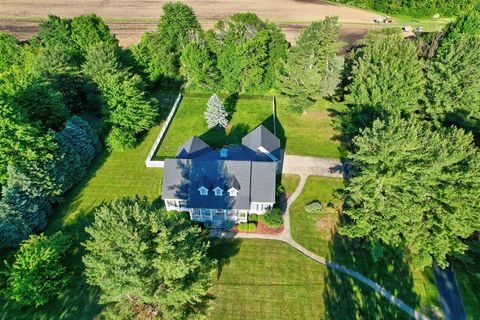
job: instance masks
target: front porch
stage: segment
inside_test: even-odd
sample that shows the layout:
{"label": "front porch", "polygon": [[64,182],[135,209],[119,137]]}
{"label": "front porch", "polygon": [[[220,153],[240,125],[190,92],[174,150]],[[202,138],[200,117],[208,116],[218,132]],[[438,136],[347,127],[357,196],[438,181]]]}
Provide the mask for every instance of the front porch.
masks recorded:
{"label": "front porch", "polygon": [[215,226],[220,226],[229,221],[236,223],[247,222],[248,212],[244,210],[224,209],[189,209],[190,217],[192,221],[203,222],[211,222]]}

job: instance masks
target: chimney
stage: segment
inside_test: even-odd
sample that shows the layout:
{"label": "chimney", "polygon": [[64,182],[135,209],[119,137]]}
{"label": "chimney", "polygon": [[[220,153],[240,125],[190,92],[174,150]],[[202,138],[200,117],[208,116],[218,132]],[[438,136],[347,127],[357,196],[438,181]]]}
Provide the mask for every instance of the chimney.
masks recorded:
{"label": "chimney", "polygon": [[228,155],[228,149],[224,148],[223,147],[220,151],[220,158],[223,159],[227,159]]}

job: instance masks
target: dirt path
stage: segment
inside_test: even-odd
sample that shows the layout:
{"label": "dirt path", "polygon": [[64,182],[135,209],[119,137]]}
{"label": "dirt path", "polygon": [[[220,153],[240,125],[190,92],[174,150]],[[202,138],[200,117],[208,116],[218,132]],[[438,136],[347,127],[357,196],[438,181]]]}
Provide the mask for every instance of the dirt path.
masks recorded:
{"label": "dirt path", "polygon": [[[161,7],[166,0],[86,0],[79,1],[62,0],[0,0],[0,30],[11,33],[21,40],[26,40],[38,31],[39,20],[51,14],[68,17],[94,12],[105,19],[123,46],[128,46],[138,42],[143,33],[155,29],[158,18],[161,14]],[[362,37],[372,28],[379,28],[373,22],[375,14],[364,10],[313,0],[266,0],[262,1],[252,0],[221,1],[215,0],[185,0],[184,2],[194,9],[204,28],[211,28],[217,20],[226,18],[233,13],[249,11],[257,13],[261,18],[273,21],[279,24],[290,42],[294,42],[303,27],[311,21],[321,19],[330,15],[338,16],[342,26],[342,40],[350,44]]]}

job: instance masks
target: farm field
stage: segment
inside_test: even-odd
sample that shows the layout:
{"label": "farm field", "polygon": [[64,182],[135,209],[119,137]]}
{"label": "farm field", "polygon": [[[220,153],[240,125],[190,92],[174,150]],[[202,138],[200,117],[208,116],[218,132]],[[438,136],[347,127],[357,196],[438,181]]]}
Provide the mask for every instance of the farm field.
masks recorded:
{"label": "farm field", "polygon": [[[83,14],[94,13],[104,18],[123,46],[129,46],[138,42],[144,32],[155,30],[158,18],[161,14],[161,7],[167,0],[152,1],[146,0],[135,1],[131,0],[113,1],[89,0],[73,2],[66,0],[38,0],[34,1],[20,0],[5,0],[0,4],[0,30],[11,33],[21,40],[26,40],[38,31],[40,20],[51,14],[62,16],[75,16]],[[288,41],[293,42],[305,25],[314,20],[322,19],[327,16],[332,15],[338,16],[341,24],[341,40],[351,44],[363,37],[370,29],[383,27],[374,24],[373,19],[380,14],[356,8],[322,1],[269,0],[263,1],[244,0],[232,1],[196,0],[186,0],[185,3],[194,9],[202,25],[206,29],[211,28],[216,20],[223,19],[236,12],[244,12],[248,11],[257,13],[260,18],[270,20],[278,23],[285,33]],[[402,16],[395,25],[409,24],[413,26],[423,25],[426,30],[439,29],[446,21],[414,20]]]}
{"label": "farm field", "polygon": [[[341,236],[336,232],[336,227],[339,222],[338,208],[341,204],[332,195],[335,189],[343,187],[343,180],[337,178],[315,177],[309,177],[300,197],[295,202],[290,209],[291,231],[294,239],[308,249],[335,262],[342,264],[359,272],[382,285],[410,305],[426,313],[432,308],[437,309],[439,305],[436,286],[431,268],[422,272],[414,269],[407,264],[403,257],[390,258],[386,261],[373,262],[369,251],[362,248],[360,241]],[[351,296],[353,307],[366,312],[372,312],[367,309],[363,309],[366,304],[361,299],[375,299],[372,292],[362,290],[355,281],[344,281],[333,287],[341,292],[342,288],[341,283],[350,290],[363,292],[360,297]],[[314,200],[320,200],[323,206],[321,213],[307,213],[303,207]],[[355,313],[354,309],[345,308],[343,312],[350,314]],[[374,318],[372,314],[364,318]],[[385,315],[383,318],[392,318]]]}
{"label": "farm field", "polygon": [[[267,96],[254,96],[240,95],[238,100],[225,97],[220,97],[225,101],[226,109],[232,111],[232,117],[226,130],[209,130],[206,125],[203,114],[205,110],[209,95],[203,95],[187,94],[183,99],[154,158],[161,159],[168,157],[174,157],[179,146],[193,135],[196,135],[212,146],[217,148],[227,144],[239,144],[243,136],[262,123],[273,132],[272,105],[272,98]],[[285,110],[286,102],[280,99],[277,103],[277,131],[282,143],[282,147],[286,147],[286,153],[291,154],[336,158],[340,157],[340,143],[336,138],[335,132],[331,124],[331,114],[326,110],[334,106],[323,99],[303,115],[289,113]]]}

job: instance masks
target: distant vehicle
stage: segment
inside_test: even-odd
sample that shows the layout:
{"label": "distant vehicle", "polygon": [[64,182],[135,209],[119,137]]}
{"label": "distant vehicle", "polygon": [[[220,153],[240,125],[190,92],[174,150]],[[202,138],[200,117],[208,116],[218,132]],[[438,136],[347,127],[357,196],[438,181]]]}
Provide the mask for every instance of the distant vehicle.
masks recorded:
{"label": "distant vehicle", "polygon": [[405,32],[410,32],[412,30],[410,26],[402,26],[402,30]]}
{"label": "distant vehicle", "polygon": [[415,29],[415,33],[423,33],[424,32],[424,28],[422,27],[418,27]]}
{"label": "distant vehicle", "polygon": [[393,19],[392,18],[387,16],[388,17],[376,17],[374,20],[375,23],[380,24],[380,23],[389,24],[393,23]]}

